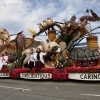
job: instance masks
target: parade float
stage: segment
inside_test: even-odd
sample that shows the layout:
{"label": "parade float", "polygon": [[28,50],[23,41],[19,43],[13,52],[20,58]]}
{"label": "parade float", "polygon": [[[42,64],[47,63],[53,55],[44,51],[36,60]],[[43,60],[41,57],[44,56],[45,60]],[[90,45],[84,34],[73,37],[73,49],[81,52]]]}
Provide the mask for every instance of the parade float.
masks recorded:
{"label": "parade float", "polygon": [[[61,22],[56,21],[52,21],[51,18],[48,18],[41,23],[38,24],[39,28],[39,32],[35,32],[34,30],[28,29],[32,36],[32,38],[26,38],[22,31],[17,34],[8,34],[10,33],[5,29],[0,29],[0,53],[7,52],[8,58],[8,65],[4,67],[0,70],[0,77],[20,78],[29,79],[44,79],[63,80],[73,79],[76,80],[99,81],[100,79],[100,55],[98,41],[98,35],[97,37],[95,32],[94,34],[93,31],[99,28],[100,28],[100,27],[97,27],[91,30],[91,26],[90,22],[95,23],[100,20],[100,17],[90,9],[91,10],[86,10],[87,14],[87,15],[81,17],[77,22],[75,14],[67,21],[63,23]],[[26,62],[28,62],[27,55],[29,51],[31,48],[35,50],[37,48],[40,47],[43,52],[46,52],[46,55],[43,57],[45,64],[39,71],[36,71],[34,67],[31,71],[28,67]],[[37,41],[35,38],[44,33],[47,38],[45,42],[43,41]],[[78,48],[77,45],[79,44],[85,37],[86,39],[87,46]],[[11,35],[16,35],[16,37],[14,40],[10,41],[10,36],[13,36]],[[88,30],[85,25],[89,25],[90,27]]]}

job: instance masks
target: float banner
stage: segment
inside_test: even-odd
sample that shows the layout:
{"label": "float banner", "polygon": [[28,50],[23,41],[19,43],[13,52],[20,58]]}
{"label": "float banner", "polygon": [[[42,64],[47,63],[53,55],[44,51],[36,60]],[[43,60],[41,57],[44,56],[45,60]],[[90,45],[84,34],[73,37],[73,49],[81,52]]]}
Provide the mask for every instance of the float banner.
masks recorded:
{"label": "float banner", "polygon": [[98,81],[99,80],[100,82],[100,73],[69,73],[69,79],[82,80],[92,80],[90,81],[94,80],[92,81],[96,80]]}
{"label": "float banner", "polygon": [[20,73],[20,78],[29,79],[52,79],[52,73],[33,73],[35,74],[29,73]]}
{"label": "float banner", "polygon": [[0,78],[3,77],[10,77],[9,74],[10,73],[1,73],[0,71]]}

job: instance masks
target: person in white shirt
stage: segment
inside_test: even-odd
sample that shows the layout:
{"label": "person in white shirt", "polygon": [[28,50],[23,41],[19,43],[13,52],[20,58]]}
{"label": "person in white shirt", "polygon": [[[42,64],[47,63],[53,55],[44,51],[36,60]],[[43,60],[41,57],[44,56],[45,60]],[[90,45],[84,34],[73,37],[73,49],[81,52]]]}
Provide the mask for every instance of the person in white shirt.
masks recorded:
{"label": "person in white shirt", "polygon": [[0,57],[0,70],[1,70],[3,66],[2,55]]}
{"label": "person in white shirt", "polygon": [[29,61],[28,59],[28,67],[31,71],[34,66],[34,60],[35,62],[34,55],[34,50],[32,49],[31,48],[28,56]]}
{"label": "person in white shirt", "polygon": [[35,70],[38,71],[42,68],[41,67],[45,66],[44,65],[44,61],[43,56],[47,54],[43,52],[42,52],[40,48],[37,48],[36,53],[34,53],[35,63]]}
{"label": "person in white shirt", "polygon": [[4,67],[2,66],[7,66],[8,62],[8,56],[6,51],[5,53],[0,56],[0,70]]}

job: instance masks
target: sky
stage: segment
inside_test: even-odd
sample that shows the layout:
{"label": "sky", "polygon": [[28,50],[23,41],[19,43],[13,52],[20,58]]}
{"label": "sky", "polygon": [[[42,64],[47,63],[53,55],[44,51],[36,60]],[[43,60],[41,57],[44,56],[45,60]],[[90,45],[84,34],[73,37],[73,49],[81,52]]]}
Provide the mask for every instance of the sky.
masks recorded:
{"label": "sky", "polygon": [[[69,20],[75,14],[78,21],[80,17],[86,15],[86,9],[92,9],[99,17],[100,15],[100,0],[0,0],[0,28],[4,28],[8,30],[10,34],[15,34],[21,31],[25,34],[26,37],[31,37],[30,32],[29,34],[28,28],[29,28],[36,31],[37,32],[39,32],[38,23],[41,23],[49,17],[54,21],[64,22]],[[92,29],[96,27],[100,26],[100,22],[91,22],[91,27]],[[38,37],[42,40],[48,37],[40,36]],[[100,32],[100,29],[99,29],[94,32]],[[99,45],[100,43],[100,38],[99,40]],[[98,37],[100,37],[99,34]]]}

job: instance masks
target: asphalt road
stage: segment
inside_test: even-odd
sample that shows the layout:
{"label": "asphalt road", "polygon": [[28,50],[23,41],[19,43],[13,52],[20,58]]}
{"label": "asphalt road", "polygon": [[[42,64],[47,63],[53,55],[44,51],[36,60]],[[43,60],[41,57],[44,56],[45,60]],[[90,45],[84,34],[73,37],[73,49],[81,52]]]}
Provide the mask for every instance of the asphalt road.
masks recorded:
{"label": "asphalt road", "polygon": [[61,81],[45,80],[23,80],[9,79],[5,78],[7,79],[0,79],[0,100],[100,100],[100,82],[89,82],[79,81],[71,80],[60,82]]}

